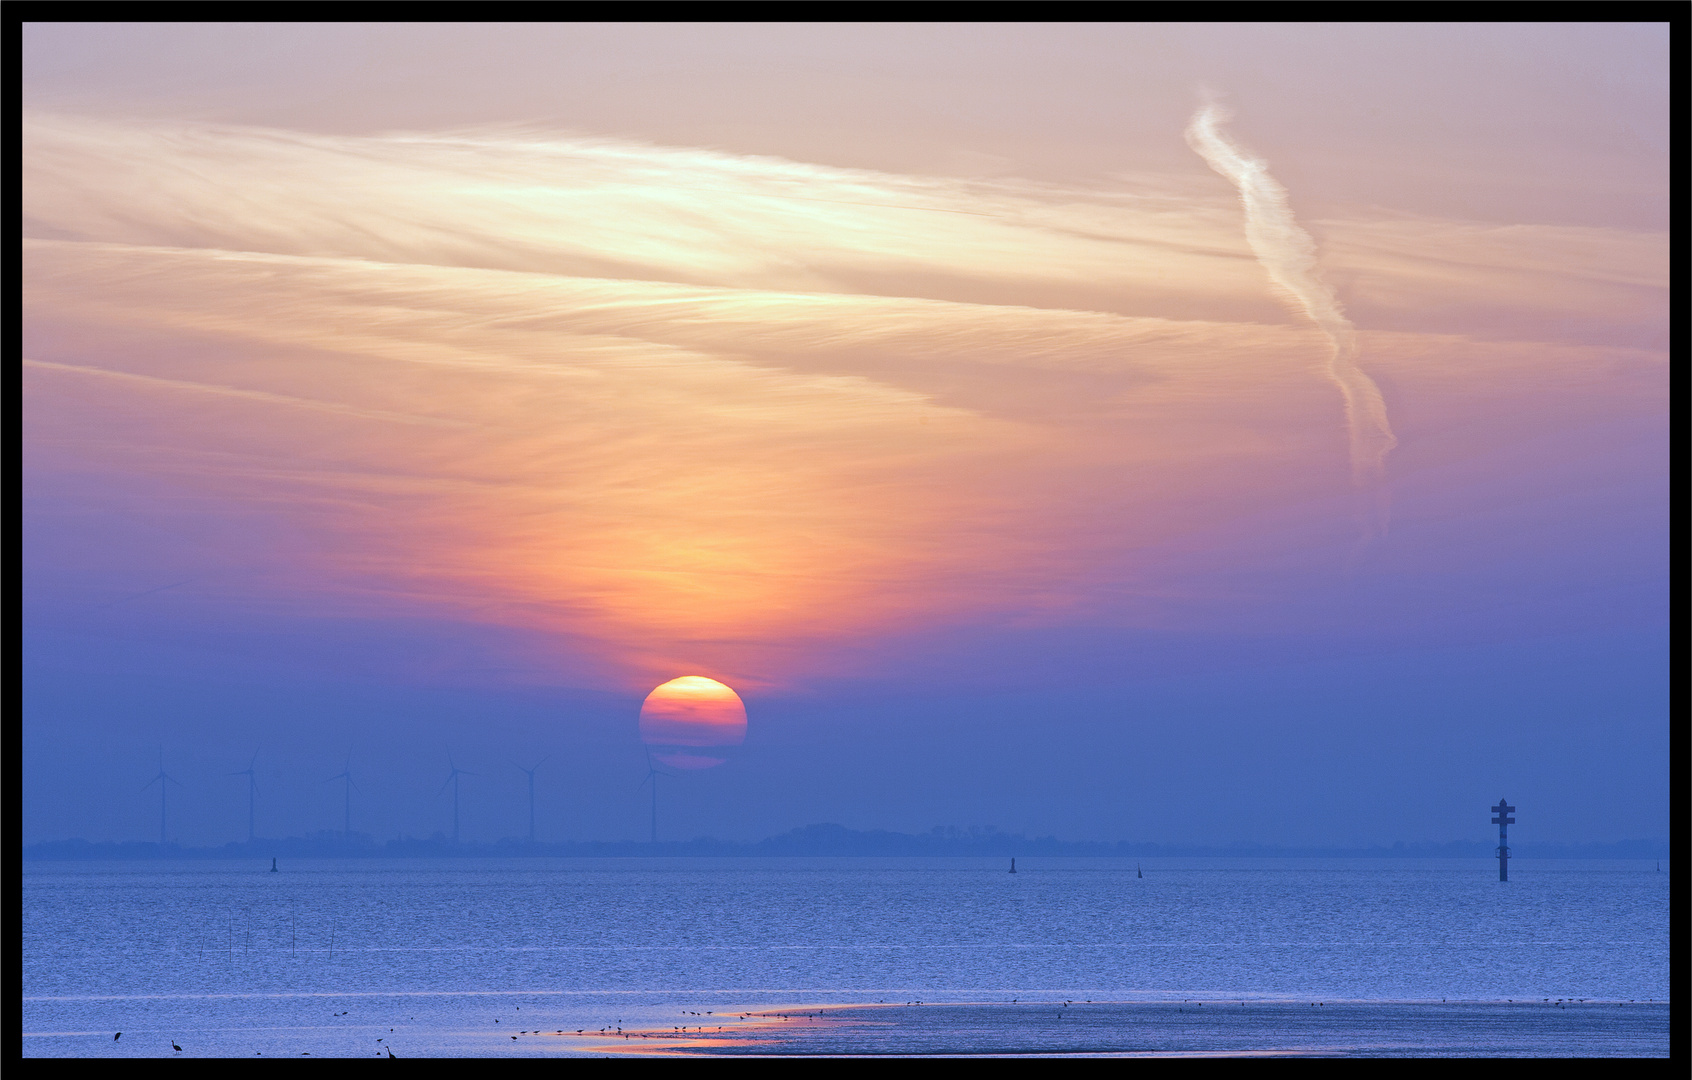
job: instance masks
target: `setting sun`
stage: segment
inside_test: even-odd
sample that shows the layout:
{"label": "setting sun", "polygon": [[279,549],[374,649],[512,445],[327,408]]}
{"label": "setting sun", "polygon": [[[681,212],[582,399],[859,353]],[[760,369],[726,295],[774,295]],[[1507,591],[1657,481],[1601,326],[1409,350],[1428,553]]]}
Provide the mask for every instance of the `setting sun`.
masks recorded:
{"label": "setting sun", "polygon": [[744,742],[747,724],[745,705],[733,689],[716,680],[701,676],[684,676],[659,685],[647,696],[640,713],[640,731],[642,739],[653,750],[655,760],[679,768],[707,768],[724,762],[722,757],[690,752],[691,748],[724,747]]}

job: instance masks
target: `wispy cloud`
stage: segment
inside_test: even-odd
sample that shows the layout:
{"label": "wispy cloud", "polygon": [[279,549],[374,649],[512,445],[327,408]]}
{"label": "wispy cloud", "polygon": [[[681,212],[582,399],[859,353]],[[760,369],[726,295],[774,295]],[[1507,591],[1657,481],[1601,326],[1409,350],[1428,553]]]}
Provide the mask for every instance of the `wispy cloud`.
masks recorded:
{"label": "wispy cloud", "polygon": [[1189,144],[1217,171],[1237,187],[1245,212],[1246,238],[1280,295],[1320,328],[1330,343],[1329,375],[1343,396],[1353,478],[1359,487],[1379,491],[1371,529],[1385,530],[1387,510],[1383,490],[1385,457],[1397,444],[1378,385],[1357,366],[1358,348],[1356,331],[1332,291],[1318,273],[1315,242],[1298,224],[1287,201],[1287,192],[1269,173],[1267,163],[1246,153],[1221,130],[1230,114],[1214,100],[1198,109],[1186,131]]}
{"label": "wispy cloud", "polygon": [[[1073,559],[1098,560],[1103,534],[1080,523],[1129,502],[1145,510],[1168,499],[1172,468],[1199,487],[1245,500],[1167,507],[1109,535],[1150,544],[1261,498],[1287,455],[1309,450],[1296,429],[1279,445],[1249,422],[1308,345],[1299,331],[869,296],[816,296],[337,259],[244,255],[36,241],[27,246],[29,304],[37,359],[27,367],[35,436],[50,428],[61,456],[77,456],[293,513],[330,544],[299,567],[305,588],[437,603],[481,617],[616,641],[625,657],[650,654],[653,665],[691,662],[789,669],[799,661],[769,657],[882,627],[1077,604]],[[1268,357],[1244,378],[1222,375]]]}
{"label": "wispy cloud", "polygon": [[[1365,342],[1372,370],[1395,393],[1406,477],[1437,457],[1481,459],[1509,437],[1524,393],[1546,419],[1648,398],[1659,354],[1601,344],[1489,341],[1417,320],[1417,307],[1482,295],[1474,320],[1505,308],[1528,321],[1546,275],[1557,274],[1560,308],[1600,319],[1618,288],[1649,301],[1663,290],[1649,239],[1373,219],[1323,224],[1393,330],[1357,334],[1318,284],[1295,222],[1282,275],[1307,292],[1293,319],[1267,297],[1231,195],[1165,176],[1090,189],[904,176],[531,132],[353,139],[228,127],[31,116],[25,128],[25,463],[93,475],[87,490],[137,491],[139,478],[251,515],[266,554],[251,601],[471,618],[600,648],[602,681],[632,684],[687,669],[752,682],[789,680],[840,662],[850,644],[938,625],[1079,620],[1160,626],[1270,599],[1217,584],[1216,563],[1323,564],[1346,542],[1348,488],[1324,363],[1340,378]],[[1357,477],[1377,476],[1392,431],[1369,440],[1365,388],[1340,380],[1358,400],[1350,449]]]}
{"label": "wispy cloud", "polygon": [[86,376],[92,378],[127,382],[146,389],[181,391],[317,411],[353,418],[381,420],[400,423],[439,426],[464,426],[459,421],[373,409],[360,408],[339,402],[316,400],[271,392],[147,375],[96,367],[40,361],[25,357],[21,361],[23,367]]}

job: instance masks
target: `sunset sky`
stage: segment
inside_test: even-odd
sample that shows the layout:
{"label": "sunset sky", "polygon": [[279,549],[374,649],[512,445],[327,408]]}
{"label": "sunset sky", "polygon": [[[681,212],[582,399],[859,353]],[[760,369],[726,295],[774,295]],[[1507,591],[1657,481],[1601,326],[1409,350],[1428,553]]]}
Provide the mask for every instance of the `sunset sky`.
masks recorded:
{"label": "sunset sky", "polygon": [[449,829],[448,753],[461,769],[466,839],[523,835],[534,760],[541,839],[644,839],[642,701],[677,676],[719,679],[745,700],[746,737],[721,766],[680,775],[663,790],[662,834],[749,840],[815,821],[907,831],[978,824],[1069,839],[1305,843],[1488,839],[1487,805],[1508,796],[1523,840],[1607,840],[1668,835],[1668,31],[1666,25],[346,25],[29,24],[23,34],[23,838],[156,839],[160,748],[182,843],[245,838],[245,766],[256,749],[261,835],[339,828],[341,764],[351,757],[354,829],[383,838]]}

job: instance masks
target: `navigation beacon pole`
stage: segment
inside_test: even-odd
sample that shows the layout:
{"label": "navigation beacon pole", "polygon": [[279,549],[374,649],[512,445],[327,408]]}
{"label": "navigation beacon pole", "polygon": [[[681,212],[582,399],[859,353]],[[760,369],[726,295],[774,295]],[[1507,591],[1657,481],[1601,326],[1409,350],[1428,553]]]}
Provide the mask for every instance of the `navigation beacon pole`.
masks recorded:
{"label": "navigation beacon pole", "polygon": [[1509,849],[1507,843],[1507,825],[1517,821],[1511,814],[1517,809],[1509,805],[1505,799],[1501,798],[1500,803],[1491,808],[1495,816],[1490,820],[1499,826],[1499,842],[1497,850],[1499,865],[1499,881],[1507,882],[1507,864],[1509,856]]}

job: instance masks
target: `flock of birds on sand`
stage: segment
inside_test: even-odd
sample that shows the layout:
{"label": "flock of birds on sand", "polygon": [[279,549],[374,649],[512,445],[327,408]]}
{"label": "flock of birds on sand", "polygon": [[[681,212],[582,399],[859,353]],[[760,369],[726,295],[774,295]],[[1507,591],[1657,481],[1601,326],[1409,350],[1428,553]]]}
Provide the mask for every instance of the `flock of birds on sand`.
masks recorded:
{"label": "flock of birds on sand", "polygon": [[[660,1037],[671,1033],[644,1032],[634,1031],[626,1032],[620,1027],[621,1020],[601,1028],[594,1034],[620,1036],[626,1039],[633,1037]],[[523,1035],[530,1034],[541,1035],[549,1033],[539,1029],[532,1030],[524,1029],[518,1034]],[[696,1016],[711,1016],[715,1013],[709,1010],[703,1014],[684,1010],[684,1014]],[[182,1046],[171,1039],[172,1050],[179,1053],[183,1051]],[[384,1046],[388,1059],[396,1058],[391,1046]],[[689,1026],[679,1025],[674,1027],[674,1032],[688,1032]],[[349,1015],[349,1010],[331,1014],[336,1017]],[[558,1029],[549,1034],[562,1035],[567,1034],[564,1029]],[[123,1036],[121,1031],[114,1034],[113,1041],[117,1042]],[[583,1028],[575,1031],[577,1035],[588,1034],[587,1029]],[[746,1020],[754,1014],[742,1013],[739,1019]],[[695,1031],[706,1030],[702,1024],[691,1029]],[[302,1051],[300,1056],[312,1056],[310,1051]],[[720,1024],[715,1030],[721,1031],[725,1028]],[[494,1018],[493,1023],[497,1024],[501,1022],[499,1018]],[[515,1041],[520,1037],[515,1035],[509,1037]],[[378,1037],[375,1042],[382,1043],[383,1039]],[[262,1056],[261,1050],[256,1056]]]}
{"label": "flock of birds on sand", "polygon": [[[626,1039],[637,1037],[644,1038],[670,1036],[672,1032],[638,1031],[623,1031],[620,1020],[613,1024],[604,1026],[592,1034],[619,1036]],[[673,1033],[704,1032],[706,1025],[674,1025]],[[684,1010],[684,1015],[701,1016],[714,1016],[713,1010],[702,1013]],[[524,1029],[518,1034],[523,1035],[530,1034],[541,1035],[549,1033],[539,1029],[532,1030]],[[171,1039],[172,1050],[179,1053],[183,1051],[183,1047]],[[390,1046],[384,1046],[388,1059],[397,1058]],[[741,1013],[738,1019],[745,1020],[754,1017],[754,1013]],[[768,1014],[784,1020],[792,1018],[786,1014]],[[575,1031],[577,1035],[589,1034],[588,1029],[582,1028]],[[350,1010],[331,1014],[337,1017],[349,1015]],[[117,1042],[123,1036],[121,1031],[114,1034],[113,1041]],[[549,1034],[562,1035],[567,1034],[563,1028]],[[312,1056],[310,1051],[302,1051],[300,1056]],[[797,1014],[815,1018],[821,1014]],[[726,1030],[724,1025],[718,1025],[715,1030],[720,1031]],[[509,1037],[515,1041],[520,1037],[515,1035]],[[376,1038],[377,1043],[383,1043],[383,1038]],[[500,1023],[499,1018],[494,1018],[493,1023]],[[261,1050],[257,1056],[262,1056]]]}

